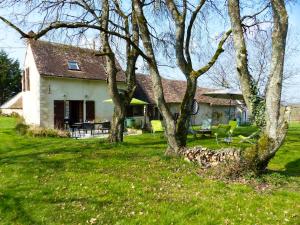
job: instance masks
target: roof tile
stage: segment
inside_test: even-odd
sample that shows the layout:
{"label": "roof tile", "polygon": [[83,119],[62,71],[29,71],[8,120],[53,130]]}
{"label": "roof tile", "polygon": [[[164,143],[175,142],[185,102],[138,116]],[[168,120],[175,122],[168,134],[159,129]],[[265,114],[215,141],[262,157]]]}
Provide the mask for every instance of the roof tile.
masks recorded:
{"label": "roof tile", "polygon": [[[104,56],[95,56],[95,51],[90,49],[80,48],[75,46],[60,44],[37,40],[30,40],[29,43],[32,49],[34,58],[38,69],[39,73],[44,76],[50,76],[72,78],[84,79],[101,80],[106,80],[107,77],[104,65],[105,65],[105,60]],[[68,70],[68,61],[73,60],[77,62],[80,68],[80,71]],[[125,81],[125,76],[119,64],[117,64],[119,71],[117,77],[117,81]]]}

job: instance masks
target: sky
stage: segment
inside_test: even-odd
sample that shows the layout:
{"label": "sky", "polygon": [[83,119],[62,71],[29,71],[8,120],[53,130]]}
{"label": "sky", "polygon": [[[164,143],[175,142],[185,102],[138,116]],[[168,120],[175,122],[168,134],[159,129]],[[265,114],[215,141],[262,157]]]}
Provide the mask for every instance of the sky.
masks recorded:
{"label": "sky", "polygon": [[[24,40],[20,38],[19,34],[0,21],[0,49],[1,49],[8,53],[11,58],[17,59],[20,63],[22,69],[24,61],[26,49],[26,45]],[[283,89],[282,98],[285,101],[291,103],[300,103],[300,74],[299,74],[289,80],[288,85],[285,85]],[[288,6],[289,20],[289,26],[293,31],[295,33],[300,35],[300,1],[299,1],[291,6]],[[173,74],[167,78],[178,79],[183,79],[183,75],[179,71],[178,69],[173,70],[166,68],[162,68],[162,74]],[[300,67],[300,52],[294,56],[293,63]],[[208,86],[212,86],[212,83],[210,82],[205,78],[201,78],[201,83]],[[0,14],[5,16],[6,14],[4,10],[0,8]]]}

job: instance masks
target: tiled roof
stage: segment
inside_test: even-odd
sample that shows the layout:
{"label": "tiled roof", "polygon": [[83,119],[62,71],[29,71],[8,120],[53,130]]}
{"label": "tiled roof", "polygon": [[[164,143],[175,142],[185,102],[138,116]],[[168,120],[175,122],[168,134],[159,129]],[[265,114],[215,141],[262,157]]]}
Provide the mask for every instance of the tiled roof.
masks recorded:
{"label": "tiled roof", "polygon": [[[84,79],[99,80],[106,80],[107,77],[104,66],[105,64],[105,58],[102,56],[95,56],[95,52],[90,49],[75,47],[77,46],[66,45],[36,40],[38,41],[32,40],[29,43],[32,49],[34,58],[40,75],[45,76],[50,76],[72,78]],[[72,61],[72,60],[77,62],[80,68],[80,71],[68,70],[68,61]],[[124,81],[125,77],[120,65],[117,65],[119,69],[117,81]]]}
{"label": "tiled roof", "polygon": [[[37,40],[30,40],[29,43],[31,47],[36,65],[40,75],[45,76],[72,78],[96,80],[106,80],[107,76],[105,70],[105,58],[102,56],[95,56],[95,51],[90,49],[80,48],[75,46],[60,44]],[[162,78],[165,100],[169,103],[179,103],[182,101],[186,87],[186,81],[166,79]],[[135,97],[153,104],[155,103],[154,98],[151,79],[148,75],[137,74],[137,91],[136,89]],[[203,95],[203,93],[214,90],[216,89],[202,88],[198,87],[195,98],[198,102],[216,105],[230,105],[230,101],[225,99],[214,98]],[[80,67],[80,71],[68,70],[68,61],[76,61]],[[117,81],[125,81],[125,75],[117,61],[117,66],[119,70],[117,77]],[[231,103],[234,104],[235,100]]]}
{"label": "tiled roof", "polygon": [[[163,78],[162,81],[165,99],[167,103],[178,103],[182,102],[186,88],[186,82],[181,80],[175,80],[167,79]],[[137,89],[135,95],[136,98],[143,100],[152,104],[155,103],[151,80],[149,75],[137,74]],[[206,88],[198,87],[196,92],[195,99],[200,103],[206,103],[214,105],[219,105],[223,106],[230,105],[230,100],[227,99],[215,98],[203,95],[203,93],[215,90],[215,89]],[[232,100],[231,104],[233,105],[237,102]]]}

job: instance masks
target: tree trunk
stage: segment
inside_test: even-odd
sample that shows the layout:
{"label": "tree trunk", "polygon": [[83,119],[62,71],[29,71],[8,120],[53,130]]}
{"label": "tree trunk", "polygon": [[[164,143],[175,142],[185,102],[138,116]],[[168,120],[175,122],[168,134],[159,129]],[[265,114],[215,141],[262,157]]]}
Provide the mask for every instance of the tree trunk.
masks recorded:
{"label": "tree trunk", "polygon": [[[119,142],[123,140],[123,135],[122,124],[124,120],[125,114],[125,107],[122,101],[121,96],[118,91],[117,82],[116,78],[118,70],[117,69],[115,60],[115,56],[110,46],[109,40],[109,36],[105,31],[101,31],[102,50],[105,55],[106,61],[106,70],[108,78],[108,88],[109,92],[114,104],[114,112],[111,125],[111,132],[109,138],[109,142]],[[108,30],[109,10],[109,4],[108,0],[104,0],[102,4],[101,26],[106,30]]]}
{"label": "tree trunk", "polygon": [[[287,107],[284,113],[280,113],[281,106],[280,104],[281,100],[282,82],[287,31],[288,29],[288,18],[284,0],[273,0],[271,3],[273,14],[273,21],[274,25],[272,33],[272,52],[271,67],[265,99],[266,105],[265,115],[266,121],[266,126],[263,130],[263,134],[256,145],[246,149],[243,154],[243,159],[249,167],[259,173],[266,169],[270,160],[274,157],[284,140],[287,132],[290,109]],[[242,87],[243,94],[248,107],[251,107],[248,101],[252,93],[250,92],[251,86],[251,77],[248,70],[247,55],[247,51],[243,34],[240,15],[240,8],[238,0],[229,0],[228,3],[230,17],[232,26],[234,43],[236,54],[237,68]]]}
{"label": "tree trunk", "polygon": [[125,111],[124,107],[119,107],[115,106],[113,115],[112,120],[111,133],[110,131],[109,141],[113,143],[122,142],[123,142],[124,123],[125,117]]}
{"label": "tree trunk", "polygon": [[191,111],[192,105],[195,95],[197,87],[197,80],[195,77],[189,78],[191,77],[187,76],[187,87],[181,106],[180,115],[177,121],[176,134],[180,147],[185,147],[186,145],[187,137],[190,125]]}
{"label": "tree trunk", "polygon": [[239,0],[228,0],[228,10],[230,17],[231,24],[233,37],[234,45],[236,56],[236,62],[237,70],[244,98],[250,117],[253,115],[254,107],[251,100],[253,97],[253,95],[257,95],[257,93],[253,93],[254,89],[252,86],[253,84],[253,80],[248,68],[248,55],[244,35],[241,18],[240,13],[240,9]]}
{"label": "tree trunk", "polygon": [[284,141],[287,131],[287,124],[290,113],[290,109],[286,109],[284,113],[281,113],[281,98],[284,63],[287,33],[288,29],[288,17],[286,9],[284,0],[272,0],[271,3],[273,11],[273,18],[274,26],[272,34],[272,49],[271,68],[267,87],[266,96],[266,115],[265,113],[266,121],[265,135],[269,145],[264,149],[262,149],[261,165],[262,165],[260,169],[265,169],[267,166],[269,161],[275,154]]}
{"label": "tree trunk", "polygon": [[180,151],[180,146],[177,140],[176,135],[176,127],[174,118],[168,107],[164,97],[162,84],[160,75],[158,69],[156,60],[152,44],[151,39],[150,33],[147,26],[147,22],[143,13],[142,7],[142,3],[138,0],[134,0],[134,8],[136,15],[137,21],[139,26],[141,39],[143,43],[144,48],[148,58],[148,63],[150,71],[151,80],[152,80],[154,94],[155,100],[159,110],[163,117],[164,121],[165,128],[165,132],[168,144],[168,148],[166,154],[173,155],[173,154],[177,155]]}

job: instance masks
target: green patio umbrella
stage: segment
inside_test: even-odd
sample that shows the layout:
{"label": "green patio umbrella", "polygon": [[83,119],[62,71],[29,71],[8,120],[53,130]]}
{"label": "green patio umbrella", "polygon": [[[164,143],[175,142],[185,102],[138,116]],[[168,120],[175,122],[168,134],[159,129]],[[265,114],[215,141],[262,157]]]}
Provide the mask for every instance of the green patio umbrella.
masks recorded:
{"label": "green patio umbrella", "polygon": [[[135,98],[132,98],[131,103],[130,101],[130,105],[144,105],[144,108],[146,104],[147,105],[150,104],[146,102]],[[104,100],[103,102],[108,103],[113,103],[112,99],[106,99],[108,100]],[[146,117],[145,119],[146,115],[144,113],[144,123],[145,125]],[[143,109],[145,110],[145,108]]]}
{"label": "green patio umbrella", "polygon": [[[134,98],[133,97],[130,103],[130,105],[147,105],[148,103],[144,101]],[[102,101],[108,103],[113,103],[112,99],[108,99],[106,100]]]}

